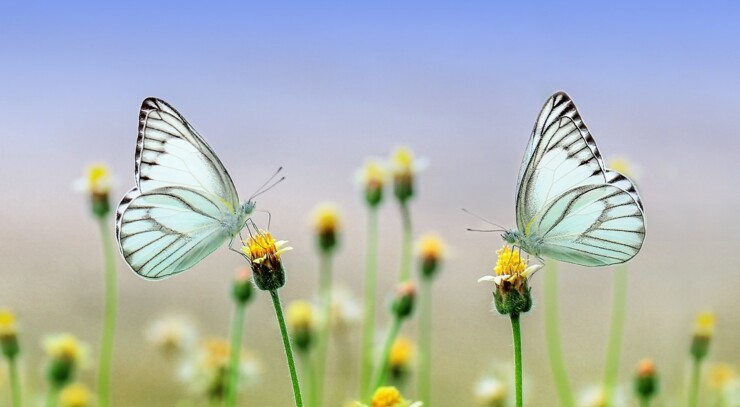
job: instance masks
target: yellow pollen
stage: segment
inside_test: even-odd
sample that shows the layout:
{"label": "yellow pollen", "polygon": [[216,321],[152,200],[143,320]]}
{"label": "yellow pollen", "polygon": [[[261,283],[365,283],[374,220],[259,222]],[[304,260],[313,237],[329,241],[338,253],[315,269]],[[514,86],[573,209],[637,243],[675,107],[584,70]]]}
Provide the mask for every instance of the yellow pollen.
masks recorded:
{"label": "yellow pollen", "polygon": [[404,337],[397,338],[392,347],[389,357],[389,363],[391,367],[401,368],[409,365],[414,349],[413,343],[408,339]]}
{"label": "yellow pollen", "polygon": [[444,256],[445,248],[444,243],[439,236],[430,234],[422,237],[419,243],[419,253],[422,258],[429,259],[438,259]]}
{"label": "yellow pollen", "polygon": [[268,231],[259,230],[255,235],[251,237],[245,242],[246,244],[243,249],[244,253],[248,256],[250,260],[255,261],[266,258],[269,255],[275,255],[279,260],[278,248],[274,239]]}
{"label": "yellow pollen", "polygon": [[91,192],[100,193],[106,193],[109,191],[111,182],[110,177],[110,170],[105,164],[93,164],[88,167],[86,171],[86,179]]}
{"label": "yellow pollen", "polygon": [[523,273],[526,268],[527,264],[520,256],[519,251],[513,251],[509,246],[505,246],[496,252],[498,256],[497,264],[494,269],[496,276],[505,275],[514,275]]}
{"label": "yellow pollen", "polygon": [[413,171],[414,157],[413,152],[406,147],[397,147],[391,155],[391,161],[393,165],[395,173],[410,173]]}
{"label": "yellow pollen", "polygon": [[7,310],[0,310],[0,335],[10,335],[15,334],[16,330],[15,323],[15,315],[11,311]]}
{"label": "yellow pollen", "polygon": [[313,215],[313,224],[318,233],[333,233],[338,229],[340,221],[339,220],[338,209],[333,203],[323,203],[316,208]]}
{"label": "yellow pollen", "polygon": [[394,387],[388,386],[390,387],[382,387],[378,388],[374,394],[372,399],[372,403],[371,407],[393,407],[405,402],[401,395],[399,391]]}
{"label": "yellow pollen", "polygon": [[715,327],[715,317],[714,313],[710,312],[703,312],[697,316],[695,328],[694,332],[695,336],[710,337],[713,335]]}

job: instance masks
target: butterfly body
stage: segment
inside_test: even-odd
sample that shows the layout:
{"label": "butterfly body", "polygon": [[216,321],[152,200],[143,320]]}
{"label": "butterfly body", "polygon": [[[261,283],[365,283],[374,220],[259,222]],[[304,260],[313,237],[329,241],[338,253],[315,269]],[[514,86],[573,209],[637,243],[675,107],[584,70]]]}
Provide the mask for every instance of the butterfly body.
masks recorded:
{"label": "butterfly body", "polygon": [[136,145],[135,164],[136,186],[125,195],[118,207],[116,219],[116,235],[122,256],[134,272],[147,279],[165,278],[189,269],[240,232],[255,205],[252,200],[240,203],[234,184],[226,170],[211,148],[179,112],[161,99],[147,98],[142,104],[139,119],[139,132]]}
{"label": "butterfly body", "polygon": [[532,255],[588,266],[603,266],[627,261],[639,252],[645,236],[643,204],[634,184],[623,174],[606,168],[594,140],[569,96],[559,91],[548,99],[542,109],[535,125],[523,159],[518,181],[516,205],[517,228],[503,233],[502,237],[507,243],[521,248]]}

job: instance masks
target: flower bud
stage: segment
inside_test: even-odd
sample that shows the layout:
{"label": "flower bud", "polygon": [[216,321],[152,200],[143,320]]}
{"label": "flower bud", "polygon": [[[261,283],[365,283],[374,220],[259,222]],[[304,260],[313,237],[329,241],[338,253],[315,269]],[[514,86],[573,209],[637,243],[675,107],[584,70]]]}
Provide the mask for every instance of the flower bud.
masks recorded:
{"label": "flower bud", "polygon": [[695,359],[700,360],[707,356],[711,340],[714,333],[715,323],[715,317],[713,313],[709,312],[704,312],[699,315],[696,320],[690,352]]}
{"label": "flower bud", "polygon": [[308,352],[314,341],[315,331],[314,310],[312,304],[306,301],[298,300],[290,303],[287,308],[286,313],[286,319],[291,333],[291,337],[298,351]]}
{"label": "flower bud", "polygon": [[316,208],[313,215],[313,222],[316,233],[319,249],[323,252],[329,252],[335,249],[338,244],[338,230],[340,221],[339,218],[338,210],[334,204],[328,203],[323,203]]}
{"label": "flower bud", "polygon": [[635,392],[640,399],[649,399],[656,395],[658,388],[658,379],[654,362],[648,359],[645,359],[640,362],[637,367],[634,380]]}
{"label": "flower bud", "polygon": [[396,317],[402,320],[411,316],[413,312],[415,302],[416,292],[415,286],[412,282],[408,281],[399,285],[396,291],[396,295],[392,303],[391,309]]}
{"label": "flower bud", "polygon": [[10,360],[14,359],[18,354],[20,350],[17,335],[17,329],[14,314],[8,310],[0,310],[0,349],[5,357]]}
{"label": "flower bud", "polygon": [[245,305],[252,297],[253,293],[253,289],[250,270],[246,266],[238,269],[237,273],[233,282],[232,291],[232,297],[239,305]]}

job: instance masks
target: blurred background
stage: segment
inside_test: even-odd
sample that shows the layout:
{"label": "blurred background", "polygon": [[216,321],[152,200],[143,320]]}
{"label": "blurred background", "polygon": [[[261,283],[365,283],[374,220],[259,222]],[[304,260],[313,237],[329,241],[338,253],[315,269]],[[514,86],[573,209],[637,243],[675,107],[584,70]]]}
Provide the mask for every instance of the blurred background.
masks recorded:
{"label": "blurred background", "polygon": [[[131,2],[117,5],[88,2],[4,4],[0,20],[0,113],[3,158],[0,162],[0,306],[15,310],[22,328],[23,364],[28,386],[43,390],[41,339],[45,333],[71,331],[95,346],[100,330],[104,287],[100,241],[85,198],[71,187],[89,162],[105,161],[114,169],[117,182],[114,201],[133,185],[133,163],[139,105],[146,96],[162,97],[176,107],[208,141],[230,172],[242,197],[247,198],[282,164],[287,180],[258,199],[258,207],[272,212],[272,233],[296,249],[284,256],[289,280],[282,292],[285,300],[313,297],[318,283],[318,260],[308,216],[318,203],[331,200],[341,207],[342,234],[335,272],[336,281],[360,297],[364,264],[365,208],[353,175],[367,156],[385,156],[402,143],[430,162],[418,179],[418,194],[412,204],[415,234],[437,231],[454,251],[434,287],[434,393],[436,406],[472,405],[474,383],[496,363],[511,363],[510,321],[491,312],[491,287],[475,281],[492,270],[500,236],[465,231],[482,223],[461,211],[465,207],[501,224],[514,227],[514,193],[519,164],[539,108],[552,92],[563,89],[574,99],[605,157],[625,156],[639,166],[638,184],[646,209],[647,238],[641,253],[630,264],[628,309],[620,381],[628,387],[633,367],[641,357],[653,357],[662,373],[663,406],[683,391],[692,323],[697,312],[711,309],[717,313],[717,334],[710,358],[738,365],[740,264],[738,153],[740,149],[740,24],[740,8],[733,4],[619,2],[608,5],[585,2],[508,4],[492,2],[278,2],[274,3]],[[243,259],[223,248],[183,275],[160,282],[143,281],[119,261],[120,302],[113,375],[115,405],[172,406],[185,392],[170,363],[159,357],[143,335],[148,323],[170,312],[191,315],[204,336],[227,336],[231,317],[230,282]],[[560,286],[563,339],[568,367],[576,390],[596,383],[601,378],[607,336],[613,270],[561,265]],[[246,396],[252,405],[289,406],[292,399],[279,336],[268,295],[261,294],[247,310],[246,344],[263,362],[263,382]],[[545,350],[542,307],[523,317],[525,372],[533,406],[554,405],[555,392]],[[400,227],[397,204],[388,198],[380,211],[380,293],[390,292],[398,270]],[[535,301],[542,299],[542,275],[532,278]],[[413,322],[403,332],[414,337]]]}

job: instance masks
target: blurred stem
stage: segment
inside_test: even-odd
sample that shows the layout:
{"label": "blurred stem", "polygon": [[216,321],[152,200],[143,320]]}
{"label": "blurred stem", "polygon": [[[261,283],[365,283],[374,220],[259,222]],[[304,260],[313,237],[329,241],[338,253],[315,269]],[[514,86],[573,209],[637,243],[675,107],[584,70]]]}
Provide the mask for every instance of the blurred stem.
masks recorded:
{"label": "blurred stem", "polygon": [[368,392],[365,396],[368,401],[371,398],[374,391],[385,383],[387,374],[389,369],[389,358],[392,347],[399,332],[402,321],[398,316],[394,316],[391,326],[388,332],[380,358],[379,363],[376,364],[376,368],[374,378],[372,385],[368,390]]}
{"label": "blurred stem", "polygon": [[431,405],[431,365],[432,347],[431,343],[432,339],[432,278],[428,277],[422,277],[420,287],[420,300],[419,343],[420,353],[418,373],[418,392],[419,398],[427,407]]}
{"label": "blurred stem", "polygon": [[366,394],[369,385],[373,367],[373,342],[375,331],[376,299],[377,283],[377,254],[378,232],[378,212],[376,206],[369,206],[368,219],[366,263],[364,289],[364,309],[363,332],[361,356],[361,364],[359,388],[359,396]]}
{"label": "blurred stem", "polygon": [[693,357],[693,363],[691,379],[689,390],[688,403],[688,407],[698,407],[698,394],[700,378],[701,369],[701,365],[702,359],[698,357]]}
{"label": "blurred stem", "polygon": [[270,292],[275,311],[278,324],[280,329],[292,383],[295,402],[296,407],[304,407],[302,397],[293,354],[289,336],[287,330],[279,294],[277,290],[271,290]]}
{"label": "blurred stem", "polygon": [[15,356],[8,359],[10,378],[11,383],[12,401],[12,407],[20,407],[22,402],[22,395],[21,391],[19,375],[18,376],[17,357]]}
{"label": "blurred stem", "polygon": [[321,250],[320,257],[320,272],[319,293],[321,305],[321,315],[323,323],[319,335],[317,347],[316,364],[316,373],[318,377],[317,396],[318,406],[323,406],[324,396],[324,390],[326,379],[326,362],[331,330],[332,275],[331,260],[331,252],[328,250]]}
{"label": "blurred stem", "polygon": [[613,403],[613,395],[617,382],[619,370],[621,347],[625,317],[628,282],[628,266],[625,264],[620,264],[614,272],[612,310],[610,331],[607,348],[603,388],[604,394],[605,407],[610,407]]}
{"label": "blurred stem", "polygon": [[299,357],[301,358],[305,373],[302,377],[307,378],[309,387],[308,396],[308,401],[307,406],[312,407],[317,407],[319,406],[316,398],[317,394],[317,379],[311,358],[308,350],[304,351],[299,351]]}
{"label": "blurred stem", "polygon": [[520,324],[520,314],[510,314],[514,346],[515,372],[515,381],[516,385],[515,389],[516,393],[516,407],[523,407],[523,400],[522,359],[521,329]]}
{"label": "blurred stem", "polygon": [[229,371],[229,380],[227,388],[226,402],[226,406],[233,407],[237,405],[237,393],[241,348],[244,325],[246,302],[235,301],[236,305],[232,328],[231,337]]}
{"label": "blurred stem", "polygon": [[58,401],[58,397],[60,389],[60,387],[52,385],[49,389],[48,393],[46,398],[45,407],[57,407]]}
{"label": "blurred stem", "polygon": [[411,216],[407,201],[400,202],[403,232],[402,241],[402,248],[399,281],[404,282],[410,279],[411,266],[412,260],[412,225]]}
{"label": "blurred stem", "polygon": [[111,237],[111,233],[106,222],[107,217],[98,217],[98,221],[103,245],[104,254],[106,287],[105,290],[105,308],[99,361],[98,378],[97,382],[98,392],[99,407],[107,407],[110,403],[110,382],[113,345],[116,324],[117,290],[117,280],[115,264],[113,243]]}
{"label": "blurred stem", "polygon": [[649,407],[650,403],[650,401],[649,397],[642,397],[640,400],[640,407]]}
{"label": "blurred stem", "polygon": [[549,359],[556,387],[560,401],[561,407],[574,407],[575,405],[569,381],[564,359],[560,337],[559,318],[558,313],[557,270],[555,261],[545,262],[544,281],[545,334],[547,343]]}

